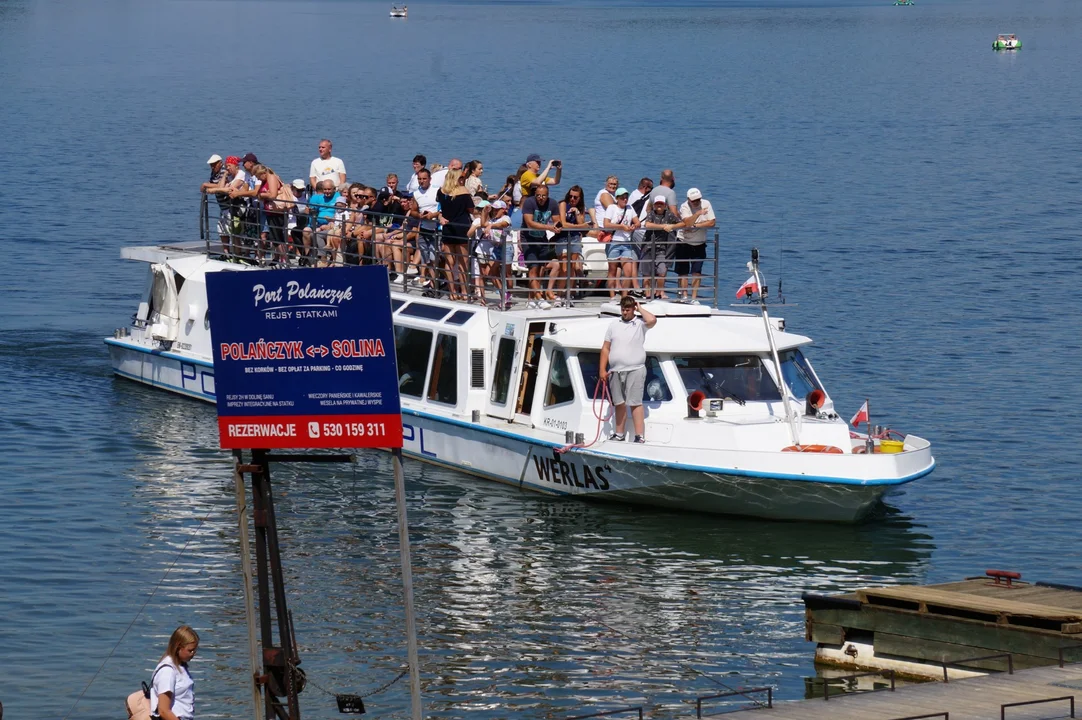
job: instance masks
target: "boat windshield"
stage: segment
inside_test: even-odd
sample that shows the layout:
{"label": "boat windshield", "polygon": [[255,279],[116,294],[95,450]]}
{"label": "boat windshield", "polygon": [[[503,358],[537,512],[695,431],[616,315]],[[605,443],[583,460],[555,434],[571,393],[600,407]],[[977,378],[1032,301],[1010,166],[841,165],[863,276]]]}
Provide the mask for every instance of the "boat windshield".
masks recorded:
{"label": "boat windshield", "polygon": [[729,398],[739,402],[780,400],[781,396],[773,379],[765,369],[759,356],[755,355],[692,355],[673,358],[688,395],[698,389],[711,398]]}
{"label": "boat windshield", "polygon": [[[659,360],[654,356],[648,356],[646,362],[646,377],[644,383],[644,401],[649,402],[662,402],[671,401],[673,397],[660,366]],[[597,388],[600,360],[600,353],[594,352],[578,352],[579,365],[588,397],[592,397]]]}
{"label": "boat windshield", "polygon": [[781,362],[783,377],[791,392],[798,398],[804,398],[812,391],[818,389],[822,392],[822,388],[807,360],[799,349],[793,349],[779,353],[779,358]]}

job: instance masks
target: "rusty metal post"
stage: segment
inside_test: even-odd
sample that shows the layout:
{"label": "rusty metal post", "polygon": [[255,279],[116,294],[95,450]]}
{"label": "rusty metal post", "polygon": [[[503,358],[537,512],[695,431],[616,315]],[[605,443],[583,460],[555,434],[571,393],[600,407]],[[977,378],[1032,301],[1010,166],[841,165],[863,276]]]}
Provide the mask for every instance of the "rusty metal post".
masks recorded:
{"label": "rusty metal post", "polygon": [[255,720],[261,720],[264,714],[262,698],[259,685],[256,681],[257,677],[262,674],[256,635],[255,609],[252,589],[253,581],[250,544],[248,530],[248,511],[243,473],[240,468],[243,459],[242,450],[234,450],[234,483],[237,511],[246,622],[248,631],[249,657],[252,697]]}

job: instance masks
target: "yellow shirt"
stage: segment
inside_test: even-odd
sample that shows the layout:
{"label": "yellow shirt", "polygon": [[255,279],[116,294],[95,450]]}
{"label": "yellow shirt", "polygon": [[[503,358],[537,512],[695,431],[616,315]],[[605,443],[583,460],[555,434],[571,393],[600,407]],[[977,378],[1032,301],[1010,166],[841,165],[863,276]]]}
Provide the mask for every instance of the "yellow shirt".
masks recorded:
{"label": "yellow shirt", "polygon": [[531,170],[527,169],[521,176],[519,181],[523,198],[528,197],[533,195],[533,189],[532,185],[533,181],[537,179],[538,175]]}

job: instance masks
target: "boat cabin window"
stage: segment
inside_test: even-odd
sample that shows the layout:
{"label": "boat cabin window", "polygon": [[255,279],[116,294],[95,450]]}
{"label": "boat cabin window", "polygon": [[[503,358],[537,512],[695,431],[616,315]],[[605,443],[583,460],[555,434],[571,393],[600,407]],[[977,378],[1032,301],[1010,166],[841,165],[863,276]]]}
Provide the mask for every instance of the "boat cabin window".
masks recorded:
{"label": "boat cabin window", "polygon": [[779,353],[783,377],[786,383],[795,396],[799,398],[804,398],[813,390],[822,389],[807,360],[799,349],[793,349]]}
{"label": "boat cabin window", "polygon": [[768,401],[782,399],[777,386],[757,355],[693,355],[673,358],[688,395],[699,389],[709,398],[729,398],[741,401]]}
{"label": "boat cabin window", "polygon": [[[673,400],[673,396],[662,372],[659,360],[654,356],[647,356],[646,363],[646,377],[644,385],[644,400],[657,402]],[[578,357],[580,368],[587,393],[592,399],[597,388],[599,370],[600,352],[579,352]]]}
{"label": "boat cabin window", "polygon": [[395,326],[395,343],[399,380],[400,394],[421,399],[423,394],[432,340],[432,331],[400,326]]}
{"label": "boat cabin window", "polygon": [[412,302],[399,311],[399,315],[412,316],[437,321],[442,319],[450,313],[451,309],[439,306],[416,302]]}
{"label": "boat cabin window", "polygon": [[400,309],[404,305],[406,301],[400,299],[392,298],[391,302],[392,306],[392,313],[393,313]]}
{"label": "boat cabin window", "polygon": [[446,320],[446,324],[459,325],[464,325],[476,313],[466,310],[458,310]]}
{"label": "boat cabin window", "polygon": [[501,337],[499,342],[493,377],[491,400],[494,404],[505,404],[507,401],[512,370],[512,364],[515,348],[515,340],[511,337]]}
{"label": "boat cabin window", "polygon": [[440,332],[436,344],[427,398],[431,401],[453,405],[457,404],[457,337]]}
{"label": "boat cabin window", "polygon": [[552,354],[548,376],[548,385],[545,396],[544,408],[547,408],[569,402],[574,401],[574,391],[564,349],[555,349]]}

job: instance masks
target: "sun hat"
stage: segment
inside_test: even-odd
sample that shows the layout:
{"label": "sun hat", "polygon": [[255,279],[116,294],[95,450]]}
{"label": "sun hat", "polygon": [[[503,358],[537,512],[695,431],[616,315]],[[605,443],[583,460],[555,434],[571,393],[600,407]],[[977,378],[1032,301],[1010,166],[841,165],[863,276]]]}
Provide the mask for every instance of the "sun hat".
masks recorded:
{"label": "sun hat", "polygon": [[616,191],[614,197],[619,197],[625,195],[629,195],[629,191],[623,187],[619,187]]}
{"label": "sun hat", "polygon": [[666,196],[659,194],[654,196],[652,202],[653,204],[662,203],[666,203]]}
{"label": "sun hat", "polygon": [[222,161],[222,157],[217,154],[212,154],[207,162],[209,166]]}
{"label": "sun hat", "polygon": [[701,200],[702,195],[699,189],[694,187],[687,190],[687,200],[694,201]]}

